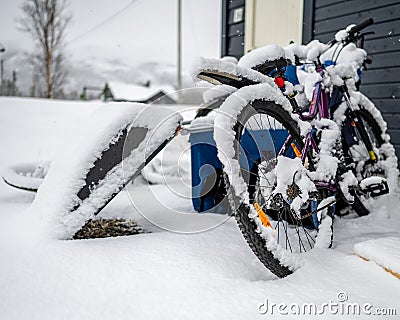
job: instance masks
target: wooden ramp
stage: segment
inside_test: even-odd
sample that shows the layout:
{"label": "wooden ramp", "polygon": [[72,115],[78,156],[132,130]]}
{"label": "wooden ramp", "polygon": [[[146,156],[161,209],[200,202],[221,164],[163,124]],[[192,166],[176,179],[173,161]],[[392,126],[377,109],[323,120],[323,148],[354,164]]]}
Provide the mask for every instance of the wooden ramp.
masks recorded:
{"label": "wooden ramp", "polygon": [[374,239],[362,242],[355,244],[354,249],[355,254],[361,258],[367,261],[374,261],[377,265],[381,266],[384,270],[390,273],[399,279],[400,279],[400,238],[396,237],[389,237],[383,238]]}

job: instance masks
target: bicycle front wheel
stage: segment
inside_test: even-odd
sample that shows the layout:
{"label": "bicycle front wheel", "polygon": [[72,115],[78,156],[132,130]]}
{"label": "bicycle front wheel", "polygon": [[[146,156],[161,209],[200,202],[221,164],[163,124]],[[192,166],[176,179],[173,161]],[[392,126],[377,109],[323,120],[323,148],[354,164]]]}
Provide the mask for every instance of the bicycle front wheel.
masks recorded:
{"label": "bicycle front wheel", "polygon": [[[310,205],[304,205],[299,215],[292,210],[288,201],[288,194],[299,192],[294,183],[291,190],[287,189],[283,199],[275,199],[277,184],[276,168],[279,156],[291,159],[296,158],[304,147],[298,124],[285,109],[281,106],[269,101],[261,100],[255,100],[245,107],[238,116],[236,124],[233,128],[236,136],[234,142],[235,157],[241,168],[239,174],[246,184],[248,196],[248,201],[243,201],[242,197],[238,197],[240,186],[232,181],[238,181],[235,178],[231,179],[228,194],[239,227],[248,244],[259,259],[266,267],[279,277],[284,277],[296,270],[302,264],[300,254],[315,248],[318,229],[325,229],[326,246],[330,246],[332,239],[332,217],[325,214],[324,224],[329,227],[319,225],[315,215],[310,214],[311,210]],[[311,170],[314,166],[311,158],[308,158],[304,166]],[[328,193],[321,192],[325,198]],[[282,148],[285,144],[286,148]]]}

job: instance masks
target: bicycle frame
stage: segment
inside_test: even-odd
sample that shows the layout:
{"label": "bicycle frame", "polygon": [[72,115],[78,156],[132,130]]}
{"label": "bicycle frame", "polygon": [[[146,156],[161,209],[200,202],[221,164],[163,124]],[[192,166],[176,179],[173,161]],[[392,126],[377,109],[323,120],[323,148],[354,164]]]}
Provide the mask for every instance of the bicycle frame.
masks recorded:
{"label": "bicycle frame", "polygon": [[[314,119],[318,116],[322,119],[328,119],[329,117],[328,99],[327,94],[322,88],[322,80],[316,83],[313,93],[312,100],[310,104],[308,113],[298,112],[300,119],[304,121],[310,121]],[[306,160],[308,151],[310,147],[317,153],[321,152],[320,151],[313,137],[314,133],[317,131],[314,127],[307,135],[304,141],[304,145],[302,149],[300,154],[295,152],[297,156],[301,159],[302,163],[304,164]],[[284,143],[278,154],[279,157],[284,154],[289,147],[296,148],[291,144],[292,136],[289,134]],[[316,187],[327,188],[331,191],[336,192],[336,187],[332,184],[325,181],[315,181]],[[316,70],[321,76],[323,78],[325,71],[322,66],[318,66]]]}

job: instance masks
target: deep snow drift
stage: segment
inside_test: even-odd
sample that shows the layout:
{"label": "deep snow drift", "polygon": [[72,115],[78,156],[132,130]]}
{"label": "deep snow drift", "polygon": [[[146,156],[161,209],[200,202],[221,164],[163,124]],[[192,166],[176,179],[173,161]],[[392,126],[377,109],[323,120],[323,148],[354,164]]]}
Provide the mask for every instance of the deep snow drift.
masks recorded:
{"label": "deep snow drift", "polygon": [[[90,240],[66,241],[43,239],[37,232],[42,212],[27,210],[34,199],[34,193],[16,190],[0,182],[0,319],[189,319],[213,319],[217,318],[244,319],[266,318],[271,316],[271,308],[263,315],[265,304],[297,304],[312,303],[319,306],[330,301],[337,302],[347,296],[347,300],[339,303],[370,303],[374,308],[395,307],[400,315],[400,281],[372,261],[367,262],[354,255],[354,245],[362,241],[399,236],[400,225],[399,200],[392,198],[383,199],[371,215],[360,218],[349,216],[335,221],[334,249],[316,249],[306,256],[306,265],[286,279],[278,279],[262,266],[245,243],[233,219],[222,215],[198,214],[192,210],[190,198],[190,187],[177,178],[176,183],[152,185],[139,181],[128,187],[129,193],[123,192],[101,213],[102,217],[134,218],[146,230],[152,232],[128,237]],[[91,103],[0,98],[0,144],[2,148],[0,171],[11,164],[54,159],[66,138],[77,135],[82,124],[91,121],[91,115],[97,107]],[[185,150],[189,145],[183,136],[172,150]],[[357,319],[373,319],[364,314]],[[330,314],[327,310],[323,317],[327,319]],[[184,160],[182,166],[190,164]],[[273,314],[278,314],[276,307]]]}

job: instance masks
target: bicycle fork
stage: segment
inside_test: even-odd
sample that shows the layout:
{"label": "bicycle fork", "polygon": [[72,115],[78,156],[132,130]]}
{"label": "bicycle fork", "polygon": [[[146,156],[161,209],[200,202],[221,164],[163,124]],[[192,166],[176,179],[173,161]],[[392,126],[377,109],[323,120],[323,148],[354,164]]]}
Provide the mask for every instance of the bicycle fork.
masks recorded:
{"label": "bicycle fork", "polygon": [[370,159],[372,162],[376,162],[377,158],[368,134],[362,122],[360,121],[359,112],[353,109],[352,102],[351,104],[350,98],[347,87],[345,85],[341,87],[341,90],[344,96],[346,103],[348,107],[348,114],[345,116],[349,116],[352,121],[352,125],[354,125],[358,131],[362,140],[364,144],[367,149]]}

